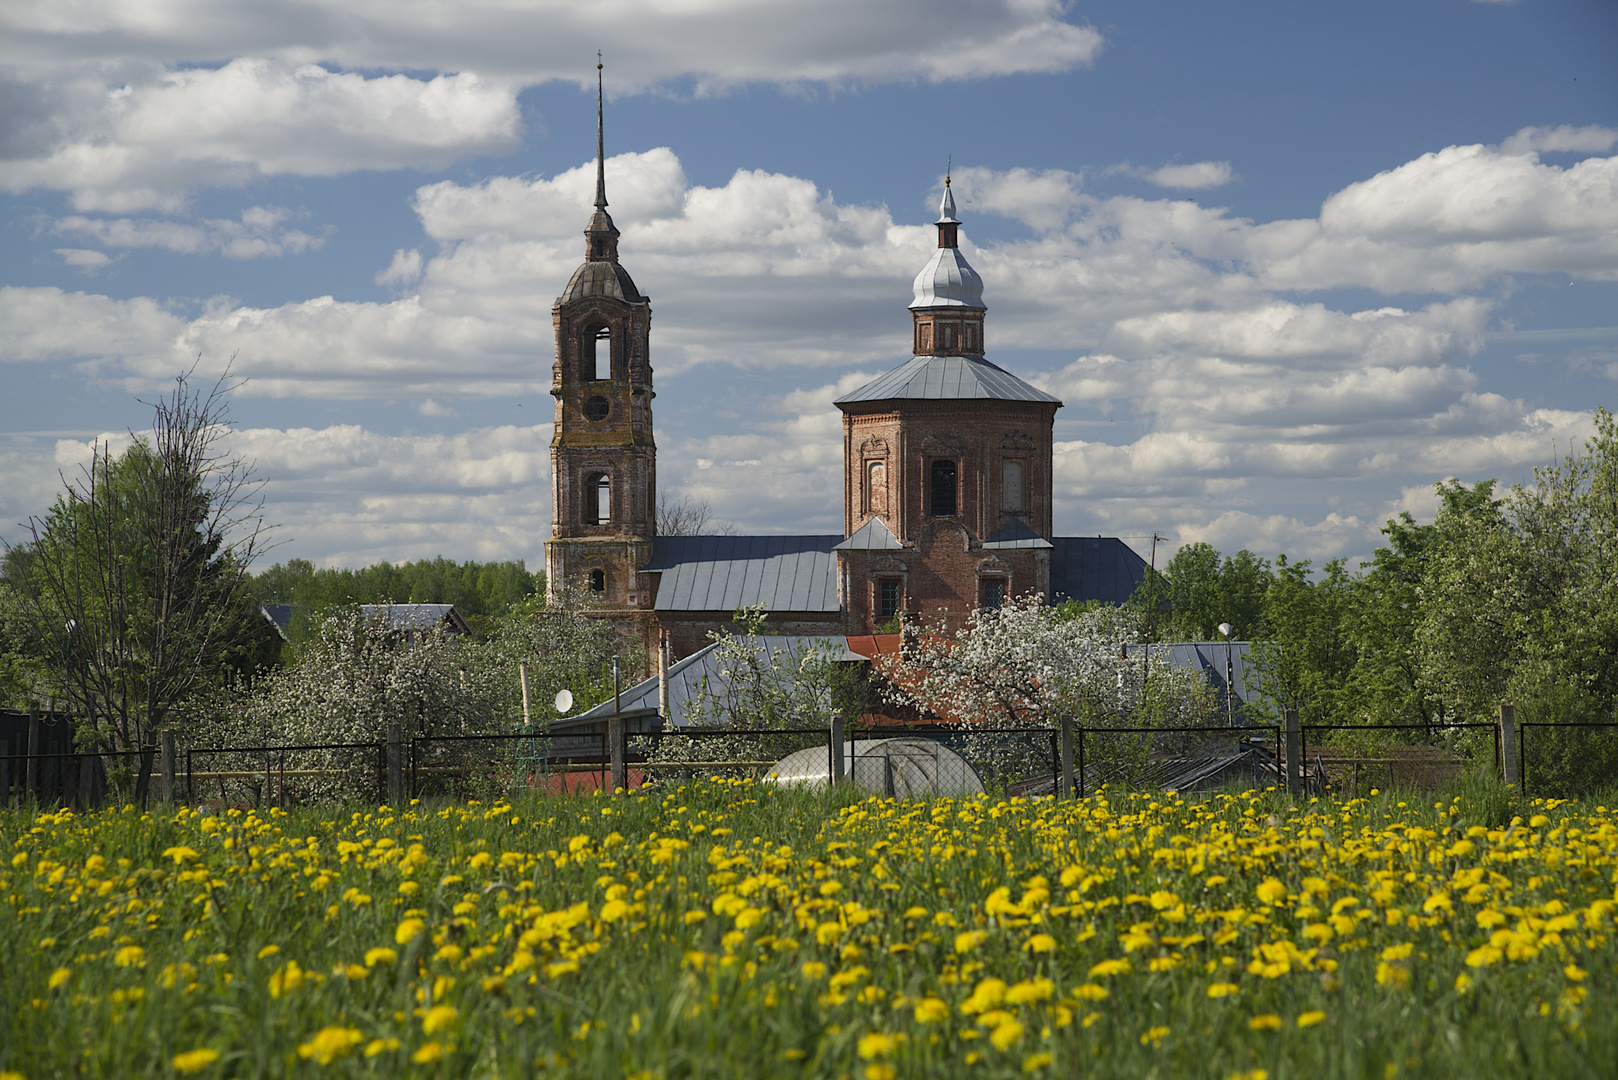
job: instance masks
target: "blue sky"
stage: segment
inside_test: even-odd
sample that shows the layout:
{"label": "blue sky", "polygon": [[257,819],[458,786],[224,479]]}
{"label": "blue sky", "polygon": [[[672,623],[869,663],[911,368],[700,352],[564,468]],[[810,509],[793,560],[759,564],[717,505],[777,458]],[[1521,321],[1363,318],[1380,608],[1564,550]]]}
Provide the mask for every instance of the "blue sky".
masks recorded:
{"label": "blue sky", "polygon": [[944,162],[952,156],[968,255],[985,278],[990,359],[1059,395],[1056,529],[1323,558],[1368,554],[1392,513],[1430,514],[1432,482],[1447,476],[1520,481],[1582,437],[1618,375],[1618,8],[1604,0],[1434,1],[1340,5],[917,0],[718,0],[696,5],[248,0],[224,18],[205,0],[18,3],[0,12],[0,537],[15,542],[99,436],[118,439],[150,418],[141,404],[199,352],[204,373],[236,354],[235,449],[257,460],[285,556],[345,565],[431,556],[540,559],[549,520],[550,305],[581,256],[592,180],[594,50],[607,55],[608,186],[626,265],[653,302],[660,486],[704,499],[743,531],[834,532],[840,525],[840,437],[832,396],[905,359],[911,278],[926,259]]}

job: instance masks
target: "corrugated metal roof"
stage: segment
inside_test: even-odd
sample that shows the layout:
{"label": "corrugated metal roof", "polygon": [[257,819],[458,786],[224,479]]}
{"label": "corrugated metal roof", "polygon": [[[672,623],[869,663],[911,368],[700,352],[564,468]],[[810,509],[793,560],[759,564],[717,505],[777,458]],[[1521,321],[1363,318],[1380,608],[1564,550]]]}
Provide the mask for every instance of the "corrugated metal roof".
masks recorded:
{"label": "corrugated metal roof", "polygon": [[949,356],[944,357],[918,356],[860,388],[835,400],[835,404],[896,399],[923,400],[994,399],[1062,404],[1059,399],[1035,388],[1014,375],[981,358]]}
{"label": "corrugated metal roof", "polygon": [[1054,537],[1051,558],[1051,602],[1097,600],[1112,604],[1121,604],[1128,600],[1138,585],[1145,580],[1147,568],[1146,561],[1119,539],[1098,537]]}
{"label": "corrugated metal roof", "polygon": [[1043,549],[1053,547],[1052,543],[1040,536],[1029,526],[1020,519],[1013,519],[983,542],[982,547],[986,549]]}
{"label": "corrugated metal roof", "polygon": [[[1171,667],[1204,671],[1212,687],[1222,696],[1226,688],[1227,643],[1222,640],[1217,642],[1177,642],[1130,646],[1125,650],[1132,655],[1137,655],[1144,649],[1149,649],[1151,656],[1164,658]],[[1248,685],[1248,665],[1249,641],[1228,642],[1230,664],[1234,674],[1232,680],[1235,697],[1239,703],[1249,700],[1251,691]]]}
{"label": "corrugated metal roof", "polygon": [[[705,687],[717,684],[721,677],[715,653],[718,643],[713,643],[669,667],[670,723],[675,727],[688,726],[685,704],[702,693]],[[771,661],[782,653],[798,654],[820,642],[826,642],[838,651],[834,659],[852,662],[863,661],[864,657],[848,650],[846,639],[840,635],[817,636],[797,635],[757,635],[748,640],[765,649]],[[659,707],[659,679],[656,675],[620,692],[619,701],[624,711]],[[567,720],[572,721],[602,718],[612,713],[614,703],[610,700]],[[791,669],[784,664],[777,670],[784,672]]]}
{"label": "corrugated metal roof", "polygon": [[655,538],[652,560],[643,570],[662,573],[654,609],[662,611],[732,611],[741,606],[763,606],[767,611],[838,612],[835,548],[843,538],[837,535],[810,536],[688,536]]}
{"label": "corrugated metal roof", "polygon": [[835,546],[835,550],[900,550],[903,546],[896,538],[880,517],[876,517],[859,529],[848,538]]}
{"label": "corrugated metal roof", "polygon": [[[428,628],[445,622],[449,633],[465,634],[470,632],[468,624],[453,604],[375,604],[359,605],[360,610],[366,618],[377,618],[385,622],[389,628],[406,630]],[[296,604],[261,604],[261,611],[284,636],[300,606]]]}

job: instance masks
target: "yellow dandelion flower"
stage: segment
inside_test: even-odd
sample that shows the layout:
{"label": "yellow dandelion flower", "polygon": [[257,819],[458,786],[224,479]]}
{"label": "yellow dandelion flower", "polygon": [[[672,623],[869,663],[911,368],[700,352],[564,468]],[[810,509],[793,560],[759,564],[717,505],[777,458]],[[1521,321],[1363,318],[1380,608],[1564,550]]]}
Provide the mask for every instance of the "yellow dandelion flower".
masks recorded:
{"label": "yellow dandelion flower", "polygon": [[1056,938],[1048,934],[1038,933],[1031,936],[1023,946],[1023,950],[1038,954],[1053,952],[1057,946]]}
{"label": "yellow dandelion flower", "polygon": [[324,1067],[354,1051],[364,1040],[362,1033],[356,1029],[333,1025],[323,1028],[308,1041],[300,1044],[297,1051],[300,1058],[314,1061]]}
{"label": "yellow dandelion flower", "polygon": [[1282,1025],[1281,1018],[1275,1014],[1260,1014],[1249,1019],[1248,1024],[1250,1029],[1256,1031],[1267,1030],[1272,1031],[1280,1029]]}
{"label": "yellow dandelion flower", "polygon": [[220,1056],[219,1051],[210,1048],[202,1047],[175,1055],[171,1060],[171,1065],[177,1072],[186,1073],[194,1073],[199,1072],[218,1060]]}
{"label": "yellow dandelion flower", "polygon": [[425,931],[426,925],[423,919],[417,918],[406,918],[399,923],[396,929],[395,936],[396,943],[400,945],[408,944]]}
{"label": "yellow dandelion flower", "polygon": [[938,998],[929,997],[923,999],[915,1005],[914,1012],[916,1021],[923,1024],[940,1023],[948,1019],[950,1012],[948,1005]]}
{"label": "yellow dandelion flower", "polygon": [[1016,1020],[1006,1020],[994,1027],[989,1036],[991,1043],[999,1050],[1005,1051],[1020,1041],[1024,1033],[1024,1026]]}
{"label": "yellow dandelion flower", "polygon": [[442,1044],[435,1040],[424,1044],[412,1053],[411,1061],[416,1064],[428,1064],[442,1059],[445,1054],[445,1049]]}
{"label": "yellow dandelion flower", "polygon": [[1302,1028],[1308,1028],[1322,1023],[1326,1019],[1326,1015],[1325,1011],[1314,1010],[1307,1011],[1299,1015],[1296,1021],[1297,1027]]}
{"label": "yellow dandelion flower", "polygon": [[1228,982],[1215,982],[1208,987],[1207,994],[1210,999],[1219,999],[1237,993],[1239,988],[1236,984]]}
{"label": "yellow dandelion flower", "polygon": [[393,965],[397,959],[397,951],[387,947],[376,947],[367,950],[364,955],[364,961],[366,968],[375,967],[379,965]]}
{"label": "yellow dandelion flower", "polygon": [[1167,1026],[1154,1026],[1140,1036],[1139,1041],[1141,1045],[1156,1047],[1160,1045],[1163,1038],[1171,1032]]}
{"label": "yellow dandelion flower", "polygon": [[401,1044],[398,1038],[374,1038],[367,1043],[363,1053],[365,1058],[373,1058],[383,1053],[397,1050]]}
{"label": "yellow dandelion flower", "polygon": [[460,1016],[459,1011],[453,1006],[440,1004],[434,1006],[428,1010],[422,1022],[423,1032],[428,1035],[435,1035],[442,1031],[452,1030],[459,1024]]}
{"label": "yellow dandelion flower", "polygon": [[861,1036],[857,1044],[857,1051],[860,1058],[868,1061],[877,1058],[891,1055],[897,1046],[899,1041],[898,1037],[892,1034],[872,1032]]}
{"label": "yellow dandelion flower", "polygon": [[52,972],[48,980],[48,988],[54,990],[58,988],[70,978],[72,974],[72,969],[68,967],[61,967]]}
{"label": "yellow dandelion flower", "polygon": [[126,945],[115,951],[113,959],[116,965],[122,967],[132,967],[145,966],[145,951],[142,947],[134,945]]}

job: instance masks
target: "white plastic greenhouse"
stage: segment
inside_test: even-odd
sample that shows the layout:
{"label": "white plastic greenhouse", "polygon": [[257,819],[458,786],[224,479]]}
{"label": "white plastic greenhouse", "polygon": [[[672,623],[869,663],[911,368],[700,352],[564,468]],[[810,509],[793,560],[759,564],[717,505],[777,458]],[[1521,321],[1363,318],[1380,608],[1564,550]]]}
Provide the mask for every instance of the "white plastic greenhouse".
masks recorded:
{"label": "white plastic greenhouse", "polygon": [[[844,744],[844,762],[850,784],[874,794],[906,798],[934,796],[960,797],[984,793],[982,781],[971,765],[948,747],[927,738],[892,738],[888,739],[851,741]],[[831,770],[825,745],[798,750],[772,767],[765,780],[789,786],[819,787],[827,785]]]}

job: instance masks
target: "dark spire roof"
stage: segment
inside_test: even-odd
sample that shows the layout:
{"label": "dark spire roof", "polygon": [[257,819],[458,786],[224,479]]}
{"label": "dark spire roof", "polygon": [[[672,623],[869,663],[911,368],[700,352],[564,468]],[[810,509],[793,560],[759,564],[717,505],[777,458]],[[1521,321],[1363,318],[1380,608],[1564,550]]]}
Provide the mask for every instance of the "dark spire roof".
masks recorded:
{"label": "dark spire roof", "polygon": [[627,271],[619,264],[618,241],[620,234],[607,211],[604,169],[604,116],[603,65],[598,51],[598,132],[595,210],[586,228],[586,260],[573,275],[559,300],[563,303],[587,297],[604,296],[635,303],[645,302]]}

